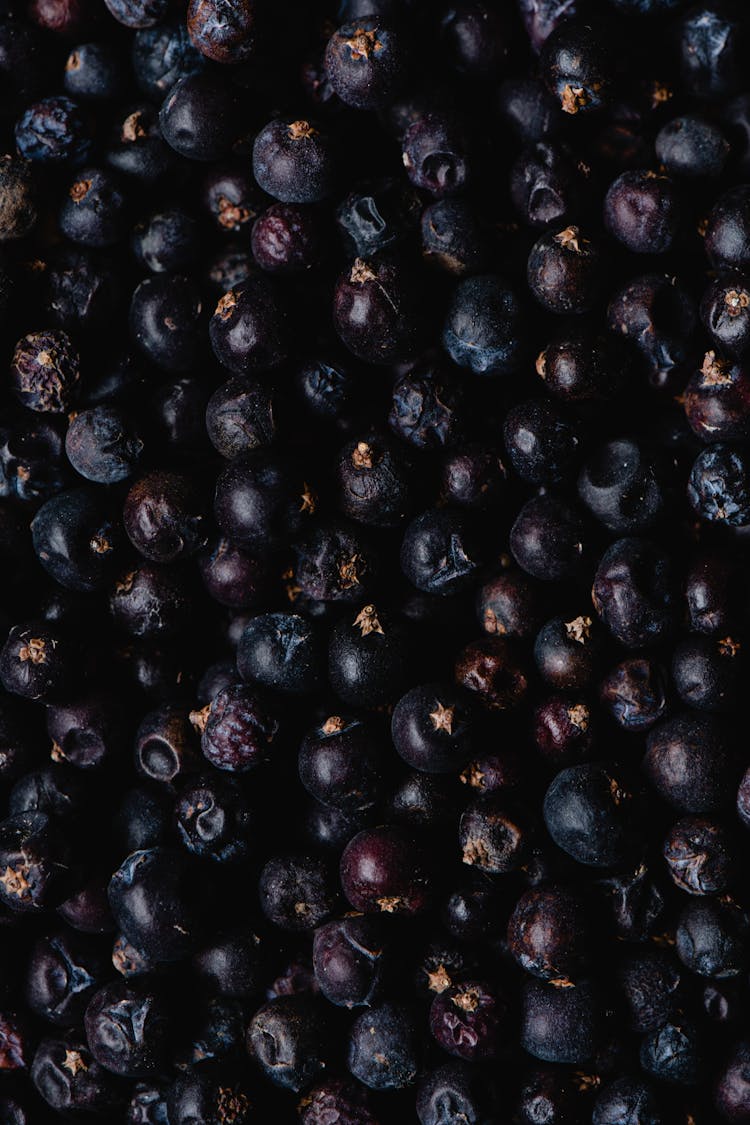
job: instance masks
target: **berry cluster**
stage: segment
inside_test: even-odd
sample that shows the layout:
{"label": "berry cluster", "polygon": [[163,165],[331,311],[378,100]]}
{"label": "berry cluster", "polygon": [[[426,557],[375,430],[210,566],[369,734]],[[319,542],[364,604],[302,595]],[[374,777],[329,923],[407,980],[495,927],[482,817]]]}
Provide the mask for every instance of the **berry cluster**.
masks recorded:
{"label": "berry cluster", "polygon": [[750,1125],[750,760],[743,716],[750,675],[750,5],[733,0],[0,0],[0,759],[0,1125],[51,1125],[60,1120],[139,1125]]}

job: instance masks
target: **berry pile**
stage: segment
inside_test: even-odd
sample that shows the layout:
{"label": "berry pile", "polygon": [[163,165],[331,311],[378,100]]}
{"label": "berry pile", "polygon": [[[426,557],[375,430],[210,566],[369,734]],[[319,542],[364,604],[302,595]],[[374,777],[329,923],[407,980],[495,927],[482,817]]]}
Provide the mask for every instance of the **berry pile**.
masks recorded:
{"label": "berry pile", "polygon": [[750,4],[737,0],[0,0],[0,976],[0,1125],[272,1125],[750,1125],[750,753],[744,724],[750,660]]}

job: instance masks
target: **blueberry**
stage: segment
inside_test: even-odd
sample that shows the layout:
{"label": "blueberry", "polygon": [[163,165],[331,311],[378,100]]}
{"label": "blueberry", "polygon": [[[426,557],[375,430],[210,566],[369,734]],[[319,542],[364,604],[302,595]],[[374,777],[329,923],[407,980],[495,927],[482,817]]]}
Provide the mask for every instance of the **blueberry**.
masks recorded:
{"label": "blueberry", "polygon": [[520,362],[524,340],[524,329],[521,305],[516,295],[504,280],[492,274],[463,280],[456,286],[443,328],[443,346],[455,363],[481,375],[507,375],[516,370]]}
{"label": "blueberry", "polygon": [[356,1018],[351,1028],[349,1045],[348,1064],[351,1074],[366,1086],[375,1090],[387,1090],[402,1089],[411,1085],[416,1081],[420,1065],[419,1044],[415,1023],[411,1014],[405,1007],[391,1004],[385,1004],[374,1007]]}
{"label": "blueberry", "polygon": [[372,109],[381,108],[394,100],[406,83],[409,59],[409,54],[403,31],[395,22],[391,28],[368,13],[354,22],[340,26],[331,37],[326,48],[325,61],[327,75],[337,95],[347,104],[360,109]]}
{"label": "blueberry", "polygon": [[42,164],[53,164],[66,161],[79,162],[85,159],[89,151],[90,141],[84,118],[75,102],[65,96],[45,99],[29,107],[17,122],[15,130],[16,145],[21,156],[28,160]]}
{"label": "blueberry", "polygon": [[319,127],[305,120],[274,119],[256,135],[253,148],[253,173],[258,184],[263,190],[281,202],[298,204],[319,202],[331,195],[336,183],[336,163],[331,141]]}

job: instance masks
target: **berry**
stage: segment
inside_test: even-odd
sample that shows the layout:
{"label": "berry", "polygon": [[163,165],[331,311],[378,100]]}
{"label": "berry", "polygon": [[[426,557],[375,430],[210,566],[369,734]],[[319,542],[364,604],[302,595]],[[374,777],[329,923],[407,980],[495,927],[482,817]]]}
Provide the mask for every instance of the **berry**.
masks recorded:
{"label": "berry", "polygon": [[569,767],[558,774],[549,787],[544,799],[543,810],[545,825],[555,843],[579,863],[597,867],[621,866],[637,853],[640,815],[638,795],[623,777],[620,770],[608,768],[605,763],[589,763]]}
{"label": "berry", "polygon": [[342,25],[332,35],[326,47],[325,58],[326,73],[336,94],[347,104],[358,109],[379,109],[394,100],[406,82],[408,61],[408,53],[403,32],[397,25],[390,27],[371,16],[365,15],[354,22]]}
{"label": "berry", "polygon": [[516,295],[504,280],[494,275],[466,278],[456,286],[444,323],[442,338],[443,346],[454,363],[481,375],[506,375],[515,371],[520,363],[525,334],[521,305]]}
{"label": "berry", "polygon": [[582,234],[579,228],[571,225],[557,229],[553,228],[539,238],[530,251],[527,264],[527,282],[534,297],[548,311],[558,314],[579,314],[589,311],[596,302],[601,284],[600,253],[597,245]]}
{"label": "berry", "polygon": [[187,29],[193,46],[205,56],[215,62],[227,64],[242,63],[252,56],[255,49],[256,14],[254,0],[244,0],[239,4],[228,6],[219,0],[191,0],[187,13]]}
{"label": "berry", "polygon": [[391,1004],[384,1004],[375,1007],[357,1017],[351,1027],[348,1057],[348,1067],[352,1074],[367,1087],[376,1090],[393,1090],[408,1087],[416,1081],[420,1065],[419,1042],[415,1023],[410,1012],[405,1007]]}
{"label": "berry", "polygon": [[634,253],[663,253],[669,250],[676,236],[679,223],[679,203],[672,183],[667,177],[648,171],[623,172],[611,185],[604,200],[604,221],[610,233]]}
{"label": "berry", "polygon": [[429,906],[432,896],[429,858],[415,838],[401,828],[385,826],[361,831],[349,842],[341,857],[340,875],[344,893],[352,907],[365,913],[380,913],[412,916],[421,913]]}
{"label": "berry", "polygon": [[305,120],[274,119],[256,135],[253,147],[253,173],[260,188],[282,203],[304,204],[320,202],[332,194],[336,180],[336,165],[331,142],[317,126]]}

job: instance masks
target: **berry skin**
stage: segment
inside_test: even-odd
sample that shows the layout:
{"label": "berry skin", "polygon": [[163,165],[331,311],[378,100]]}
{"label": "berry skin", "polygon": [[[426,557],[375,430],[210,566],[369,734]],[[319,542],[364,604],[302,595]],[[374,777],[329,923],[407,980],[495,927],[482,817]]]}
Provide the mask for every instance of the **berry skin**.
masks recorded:
{"label": "berry skin", "polygon": [[199,934],[199,891],[192,868],[182,852],[163,847],[132,852],[113,874],[108,891],[110,905],[117,924],[132,944],[153,963],[178,961],[190,954]]}
{"label": "berry skin", "polygon": [[666,679],[663,668],[651,661],[636,656],[623,661],[611,670],[600,685],[600,698],[614,719],[623,729],[634,732],[648,730],[664,716],[668,701]]}
{"label": "berry skin", "polygon": [[278,203],[268,208],[254,223],[251,235],[251,246],[255,261],[266,272],[282,276],[300,274],[319,266],[325,254],[323,232],[318,212],[308,206]]}
{"label": "berry skin", "polygon": [[85,1025],[88,1044],[93,1055],[100,1064],[113,1073],[132,1077],[143,1076],[162,1069],[166,1055],[169,1027],[167,1006],[161,997],[144,985],[120,981],[106,985],[93,995],[86,1010]]}
{"label": "berry skin", "polygon": [[686,87],[697,98],[709,100],[730,96],[738,90],[741,81],[742,69],[741,57],[744,51],[743,29],[737,17],[720,5],[698,4],[687,11],[678,25],[681,71]]}
{"label": "berry skin", "polygon": [[557,690],[581,690],[589,684],[594,675],[597,659],[601,650],[601,641],[591,617],[580,615],[568,621],[558,618],[553,619],[545,624],[538,634],[534,646],[534,655],[538,670],[546,682]]}
{"label": "berry skin", "polygon": [[545,40],[540,53],[540,70],[550,92],[557,98],[564,113],[572,115],[591,112],[605,105],[610,93],[612,65],[607,45],[584,23],[571,19],[564,20],[550,31]]}
{"label": "berry skin", "polygon": [[125,233],[127,199],[116,174],[104,169],[89,167],[80,170],[66,192],[59,212],[59,223],[62,233],[72,241],[86,247],[103,248],[114,246]]}
{"label": "berry skin", "polygon": [[408,53],[401,28],[384,26],[377,18],[366,16],[351,23],[342,25],[332,35],[326,47],[325,62],[327,76],[336,94],[348,105],[358,109],[381,109],[396,98],[406,81],[408,66]]}
{"label": "berry skin", "polygon": [[561,987],[537,981],[528,981],[523,987],[520,1039],[521,1045],[530,1055],[545,1062],[575,1064],[586,1063],[594,1054],[601,1034],[600,1025],[602,1020],[601,1001],[596,988],[590,981],[582,981],[571,987]]}
{"label": "berry skin", "polygon": [[211,396],[206,407],[206,430],[215,450],[228,460],[270,445],[275,435],[275,426],[272,401],[268,392],[259,382],[243,377],[232,377],[218,387]]}
{"label": "berry skin", "polygon": [[560,229],[553,228],[541,236],[530,251],[527,264],[527,282],[534,297],[547,310],[560,315],[579,314],[589,311],[598,299],[601,284],[600,253],[597,245],[582,234],[578,226],[566,226]]}
{"label": "berry skin", "polygon": [[702,322],[718,347],[731,355],[740,357],[746,355],[750,347],[750,282],[743,276],[730,274],[719,276],[708,286],[701,301],[700,312]]}
{"label": "berry skin", "polygon": [[237,667],[243,679],[286,693],[303,694],[317,690],[322,679],[322,647],[313,625],[300,615],[276,613],[260,614],[251,620],[244,630],[237,649]]}
{"label": "berry skin", "polygon": [[472,1061],[477,1061],[495,1058],[499,1055],[508,1015],[505,1000],[496,989],[484,982],[468,980],[449,987],[434,997],[430,1011],[430,1030],[437,1043],[452,1056]]}
{"label": "berry skin", "polygon": [[43,812],[28,811],[9,816],[0,822],[0,868],[3,872],[0,882],[0,901],[12,911],[20,913],[36,912],[60,905],[70,893],[73,873],[68,846],[54,817]]}
{"label": "berry skin", "polygon": [[359,1084],[335,1078],[325,1080],[307,1092],[299,1107],[299,1125],[325,1125],[330,1118],[341,1125],[378,1125],[378,1121],[371,1110],[366,1090]]}
{"label": "berry skin", "polygon": [[337,206],[335,218],[345,248],[350,255],[365,259],[403,244],[413,232],[419,212],[419,201],[413,191],[405,189],[400,181],[389,178],[361,184]]}
{"label": "berry skin", "polygon": [[225,233],[240,234],[247,231],[262,212],[268,201],[259,190],[251,172],[245,167],[229,161],[210,166],[203,184],[202,200],[203,206],[218,231]]}
{"label": "berry skin", "polygon": [[40,622],[15,625],[11,628],[0,654],[0,680],[5,690],[28,700],[47,700],[60,692],[70,678],[72,660],[71,641],[57,628]]}
{"label": "berry skin", "polygon": [[464,389],[454,375],[443,366],[418,364],[394,384],[391,409],[388,420],[390,427],[397,437],[419,450],[454,446],[461,438],[465,423]]}
{"label": "berry skin", "polygon": [[429,773],[457,773],[470,758],[475,747],[476,729],[476,718],[466,698],[456,688],[446,684],[429,684],[411,689],[398,702],[394,708],[391,723],[391,737],[396,750],[408,765]]}
{"label": "berry skin", "polygon": [[163,102],[159,114],[159,123],[163,138],[179,155],[195,161],[215,161],[227,155],[238,131],[238,103],[236,93],[225,76],[211,69],[184,76],[174,85]]}
{"label": "berry skin", "polygon": [[330,140],[319,128],[306,120],[293,120],[287,118],[273,120],[256,135],[253,148],[253,173],[260,188],[282,203],[306,204],[320,202],[332,194],[336,181],[336,165]]}
{"label": "berry skin", "polygon": [[168,12],[168,0],[105,0],[109,12],[117,21],[129,28],[146,28],[158,23]]}
{"label": "berry skin", "polygon": [[597,867],[620,867],[637,853],[640,821],[638,796],[617,769],[611,769],[604,763],[589,763],[563,769],[552,782],[544,798],[543,811],[546,827],[556,844],[581,864]]}
{"label": "berry skin", "polygon": [[378,256],[365,260],[357,257],[349,270],[340,277],[334,291],[333,306],[334,327],[340,339],[355,356],[367,363],[387,365],[408,361],[418,353],[425,338],[425,310],[415,291],[420,285],[411,267],[390,256]]}
{"label": "berry skin", "polygon": [[305,788],[317,800],[346,813],[355,813],[370,808],[375,805],[384,788],[386,755],[381,736],[375,727],[361,720],[332,715],[305,736],[300,746],[298,764],[300,779]]}
{"label": "berry skin", "polygon": [[117,1114],[121,1097],[121,1092],[116,1079],[96,1061],[85,1043],[70,1033],[66,1035],[46,1037],[40,1042],[31,1065],[30,1076],[36,1091],[53,1110],[60,1114],[110,1115]]}
{"label": "berry skin", "polygon": [[65,96],[45,99],[29,107],[20,118],[15,127],[16,145],[21,156],[30,161],[46,165],[69,161],[76,163],[86,158],[90,143],[84,119],[75,102]]}
{"label": "berry skin", "polygon": [[511,28],[505,15],[482,0],[459,0],[448,5],[440,19],[440,33],[454,69],[468,78],[481,81],[489,79],[494,81],[504,68],[511,48]]}
{"label": "berry skin", "polygon": [[124,411],[116,406],[100,405],[78,412],[69,424],[65,439],[65,449],[67,457],[75,471],[88,480],[98,484],[114,484],[127,479],[135,472],[144,449],[144,444],[131,417]]}
{"label": "berry skin", "polygon": [[442,336],[443,346],[454,363],[477,374],[490,376],[511,374],[519,367],[524,343],[524,328],[521,304],[515,293],[502,278],[492,275],[485,275],[465,279],[456,286],[445,319]]}
{"label": "berry skin", "polygon": [[684,393],[684,406],[686,417],[694,433],[706,443],[746,440],[750,434],[750,377],[743,366],[724,360],[712,350],[707,352],[700,370],[693,375]]}
{"label": "berry skin", "polygon": [[154,562],[169,563],[193,554],[205,544],[207,517],[195,486],[189,478],[175,473],[153,472],[143,476],[132,485],[125,500],[123,518],[125,530],[133,546],[146,558]]}
{"label": "berry skin", "polygon": [[702,1045],[698,1028],[690,1021],[679,1018],[679,1021],[670,1021],[644,1038],[641,1043],[640,1054],[641,1068],[653,1077],[664,1082],[677,1085],[693,1086],[699,1081],[702,1064]]}
{"label": "berry skin", "polygon": [[738,1125],[747,1120],[750,1106],[750,1082],[748,1078],[748,1065],[750,1065],[750,1044],[744,1038],[733,1045],[727,1057],[722,1060],[714,1093],[714,1104],[724,1120]]}
{"label": "berry skin", "polygon": [[400,557],[402,572],[416,588],[428,594],[453,595],[468,587],[473,580],[481,561],[479,546],[475,541],[470,526],[462,515],[448,509],[431,509],[418,516],[408,525],[402,541]]}
{"label": "berry skin", "polygon": [[243,0],[239,3],[227,3],[223,0],[191,0],[187,12],[187,28],[191,43],[201,54],[217,63],[230,64],[241,63],[252,57],[255,50],[256,14],[254,0]]}
{"label": "berry skin", "polygon": [[0,159],[0,242],[10,241],[22,238],[28,234],[36,224],[38,216],[33,186],[30,162],[11,155],[3,155]]}
{"label": "berry skin", "polygon": [[291,477],[287,466],[279,459],[263,450],[256,449],[231,461],[217,476],[214,500],[214,516],[221,531],[240,546],[266,552],[283,544],[289,536],[300,530],[315,504],[313,495],[303,482],[297,482]]}
{"label": "berry skin", "polygon": [[618,982],[628,1010],[631,1030],[641,1034],[656,1030],[669,1020],[678,1009],[683,996],[683,975],[672,954],[657,950],[647,950],[627,953],[618,970]]}
{"label": "berry skin", "polygon": [[684,115],[673,119],[659,131],[655,141],[656,156],[670,175],[688,178],[714,177],[721,175],[730,150],[730,146],[719,128],[703,118],[693,115]]}
{"label": "berry skin", "polygon": [[255,841],[251,839],[254,828],[254,820],[238,782],[225,776],[213,774],[196,778],[182,790],[175,805],[174,820],[181,843],[192,854],[222,864],[234,863],[245,859]]}
{"label": "berry skin", "polygon": [[414,122],[407,131],[402,142],[402,160],[411,184],[439,199],[459,193],[466,187],[471,175],[471,163],[466,142],[466,131],[458,120],[431,114],[427,114]]}
{"label": "berry skin", "polygon": [[634,1125],[659,1125],[661,1119],[653,1090],[649,1084],[639,1079],[625,1076],[616,1079],[597,1094],[592,1119],[592,1125],[622,1125],[626,1122],[630,1122]]}
{"label": "berry skin", "polygon": [[484,238],[483,228],[472,206],[463,198],[445,198],[432,203],[423,210],[420,221],[420,228],[423,260],[429,265],[437,268],[444,272],[458,277],[481,272],[487,269],[490,257]]}
{"label": "berry skin", "polygon": [[201,736],[201,747],[204,755],[213,766],[231,772],[246,772],[266,762],[273,753],[273,744],[279,729],[278,721],[271,715],[257,695],[245,685],[236,684],[221,690],[211,702],[205,720]]}
{"label": "berry skin", "polygon": [[645,365],[650,383],[657,389],[669,389],[674,381],[681,379],[692,356],[691,342],[696,316],[692,298],[678,283],[676,278],[670,275],[648,274],[627,283],[614,293],[609,304],[607,316],[610,331],[623,337],[637,348]]}
{"label": "berry skin", "polygon": [[158,275],[146,279],[135,289],[131,301],[129,319],[131,334],[135,342],[145,355],[160,368],[171,372],[188,371],[194,365],[199,346],[199,319],[202,307],[199,291],[190,278],[184,275]]}
{"label": "berry skin", "polygon": [[506,497],[508,476],[505,466],[493,449],[487,449],[477,443],[458,448],[443,461],[442,472],[441,497],[446,504],[454,504],[466,509],[477,511],[496,509]]}
{"label": "berry skin", "polygon": [[312,956],[316,979],[325,998],[337,1006],[348,1008],[370,1006],[378,1000],[383,988],[388,956],[384,935],[379,919],[366,916],[355,915],[324,924],[315,931]]}
{"label": "berry skin", "polygon": [[352,441],[343,448],[338,460],[339,506],[344,515],[359,522],[378,527],[398,526],[403,520],[411,506],[410,464],[392,440],[377,434],[370,434],[363,440]]}
{"label": "berry skin", "polygon": [[609,338],[599,338],[582,335],[568,339],[558,339],[549,344],[538,356],[535,364],[537,373],[543,381],[547,390],[559,400],[576,402],[607,401],[613,398],[622,387],[624,376],[623,358],[620,350],[615,347]]}
{"label": "berry skin", "polygon": [[676,690],[682,702],[699,710],[721,713],[731,712],[739,704],[739,695],[744,677],[744,656],[741,645],[730,637],[718,639],[697,636],[687,638],[678,645],[673,654],[672,675]]}
{"label": "berry skin", "polygon": [[253,277],[225,293],[220,299],[209,324],[209,337],[216,358],[233,374],[245,376],[260,370],[268,370],[279,366],[288,356],[287,325],[287,311],[271,282],[262,277]]}
{"label": "berry skin", "polygon": [[88,1001],[107,975],[106,960],[96,945],[72,932],[67,931],[39,938],[32,948],[25,980],[24,991],[26,1002],[35,1014],[58,1026],[67,1027],[78,1024],[83,1016]]}
{"label": "berry skin", "polygon": [[297,557],[293,579],[303,595],[316,601],[358,606],[368,594],[377,571],[377,560],[366,541],[358,535],[357,530],[345,525],[316,525],[310,533],[296,541],[293,548]]}
{"label": "berry skin", "polygon": [[700,519],[710,523],[725,524],[731,527],[744,526],[750,523],[750,465],[744,450],[718,443],[703,450],[695,460],[689,478],[687,492],[689,502]]}
{"label": "berry skin", "polygon": [[541,229],[553,224],[557,224],[568,218],[574,208],[574,196],[577,185],[575,169],[564,149],[552,143],[541,142],[526,149],[516,161],[511,171],[510,188],[512,202],[524,221],[530,226]]}
{"label": "berry skin", "polygon": [[512,638],[527,638],[533,636],[541,625],[543,618],[540,592],[535,583],[521,571],[512,569],[501,573],[487,582],[481,587],[477,596],[476,608],[478,622],[487,634]]}
{"label": "berry skin", "polygon": [[79,356],[69,336],[59,329],[29,333],[16,343],[10,367],[11,385],[13,392],[23,406],[40,413],[64,413],[69,410],[76,393],[80,377]]}
{"label": "berry skin", "polygon": [[604,220],[609,232],[633,253],[663,253],[669,250],[676,236],[679,223],[679,200],[672,181],[667,177],[648,171],[631,171],[624,173],[613,182],[605,196],[604,207]]}
{"label": "berry skin", "polygon": [[523,570],[534,578],[550,582],[573,577],[580,571],[584,553],[584,525],[579,513],[552,495],[541,494],[525,503],[510,530],[510,549],[516,561]]}
{"label": "berry skin", "polygon": [[520,0],[519,9],[526,33],[533,51],[538,54],[545,42],[560,23],[570,18],[576,14],[576,3],[567,7],[561,6],[557,0]]}
{"label": "berry skin", "polygon": [[563,888],[553,885],[543,886],[525,892],[518,901],[508,922],[508,948],[520,966],[535,977],[554,983],[561,987],[580,976],[585,967],[589,948],[590,928],[580,899]]}
{"label": "berry skin", "polygon": [[135,736],[134,753],[136,767],[142,776],[153,781],[170,784],[181,779],[196,768],[199,760],[196,753],[195,733],[184,708],[174,705],[166,704],[146,714],[139,725]]}
{"label": "berry skin", "polygon": [[357,1017],[351,1027],[349,1044],[348,1065],[350,1071],[359,1082],[374,1090],[396,1090],[411,1086],[416,1080],[420,1066],[420,1045],[416,1025],[411,1012],[406,1007],[387,1003],[373,1008]]}
{"label": "berry skin", "polygon": [[360,707],[375,707],[391,701],[402,691],[408,681],[411,650],[410,638],[406,628],[371,603],[363,607],[353,620],[345,618],[334,627],[329,637],[328,666],[329,680],[334,691],[348,705]]}
{"label": "berry skin", "polygon": [[122,541],[122,532],[112,517],[104,498],[86,488],[80,488],[62,493],[43,504],[30,524],[34,549],[41,564],[56,582],[68,589],[89,592],[104,587],[117,560]]}
{"label": "berry skin", "polygon": [[588,702],[579,696],[558,694],[553,694],[538,704],[534,711],[532,732],[536,748],[545,760],[554,768],[576,764],[592,757],[596,741],[596,719]]}
{"label": "berry skin", "polygon": [[66,60],[63,81],[65,91],[71,98],[94,103],[101,101],[105,102],[115,97],[121,92],[124,75],[119,57],[110,44],[103,42],[90,42],[80,44],[72,49]]}
{"label": "berry skin", "polygon": [[520,817],[508,809],[503,794],[490,793],[475,800],[462,815],[459,824],[459,842],[463,863],[480,871],[496,875],[508,873],[519,868],[528,854],[531,835],[525,817]]}
{"label": "berry skin", "polygon": [[671,561],[659,546],[645,539],[627,538],[616,541],[602,556],[594,579],[592,598],[597,614],[615,638],[628,648],[639,648],[665,639],[673,629],[675,601]]}
{"label": "berry skin", "polygon": [[521,705],[529,692],[529,675],[526,666],[522,663],[516,648],[502,636],[488,636],[470,643],[457,655],[454,671],[455,681],[461,687],[475,693],[480,705],[490,711],[502,711],[511,710]]}
{"label": "berry skin", "polygon": [[524,480],[537,485],[558,483],[572,476],[579,456],[580,436],[573,421],[548,400],[529,400],[513,407],[506,416],[503,429],[505,446],[514,470]]}
{"label": "berry skin", "polygon": [[276,927],[291,932],[310,932],[328,920],[338,905],[338,892],[328,865],[322,860],[308,856],[280,856],[268,860],[260,875],[258,889],[261,907],[266,918]]}
{"label": "berry skin", "polygon": [[[221,1067],[216,1071],[198,1066],[179,1075],[167,1091],[166,1099],[160,1098],[158,1103],[158,1113],[164,1108],[166,1112],[163,1120],[172,1125],[189,1125],[197,1120],[207,1125],[251,1125],[253,1105],[245,1085],[238,1081],[231,1069],[228,1073]],[[162,1125],[162,1121],[157,1117],[154,1125]]]}
{"label": "berry skin", "polygon": [[638,534],[647,531],[662,515],[667,499],[663,476],[653,458],[633,440],[619,439],[608,443],[597,451],[585,464],[578,481],[578,496],[593,515],[611,532],[621,535]]}
{"label": "berry skin", "polygon": [[321,1075],[326,1068],[329,1051],[326,1014],[312,998],[301,995],[278,997],[262,1007],[254,1014],[247,1029],[247,1045],[249,1054],[256,1060],[265,1076],[278,1086],[298,1093]]}
{"label": "berry skin", "polygon": [[732,851],[730,835],[720,823],[705,817],[682,817],[673,825],[664,843],[664,857],[672,880],[681,890],[694,895],[718,895],[726,893],[734,880],[736,866]]}
{"label": "berry skin", "polygon": [[704,241],[704,246],[709,260],[714,268],[743,271],[750,267],[750,222],[748,218],[748,206],[750,202],[750,187],[743,185],[729,188],[718,199],[708,217]]}
{"label": "berry skin", "polygon": [[415,837],[401,828],[384,826],[361,831],[349,842],[341,857],[340,872],[342,886],[347,899],[353,908],[367,914],[395,914],[409,917],[422,913],[430,905],[432,897],[431,875],[429,858]]}
{"label": "berry skin", "polygon": [[190,267],[197,256],[198,229],[194,219],[184,211],[177,208],[151,214],[148,219],[136,225],[131,238],[131,247],[139,263],[155,273],[176,272]]}
{"label": "berry skin", "polygon": [[738,772],[731,746],[724,731],[713,718],[691,712],[684,712],[662,722],[649,733],[646,753],[642,767],[649,781],[663,798],[682,812],[694,814],[710,814],[730,805],[735,797]]}

